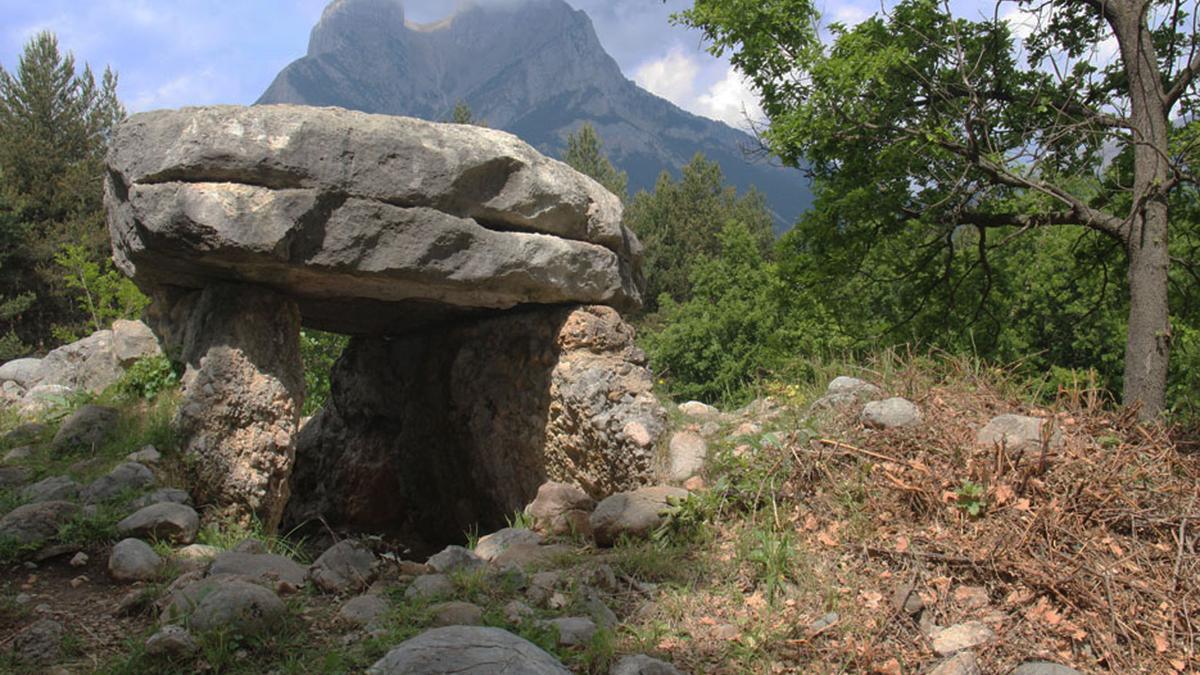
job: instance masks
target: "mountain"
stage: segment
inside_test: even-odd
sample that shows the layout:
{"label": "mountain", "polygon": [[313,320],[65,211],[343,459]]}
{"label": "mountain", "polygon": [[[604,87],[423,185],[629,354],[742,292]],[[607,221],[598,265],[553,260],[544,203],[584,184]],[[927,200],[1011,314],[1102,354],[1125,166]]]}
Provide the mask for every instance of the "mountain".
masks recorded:
{"label": "mountain", "polygon": [[562,157],[566,136],[586,121],[595,126],[613,163],[629,174],[631,191],[651,188],[664,168],[675,173],[699,151],[720,163],[729,182],[742,190],[755,186],[764,193],[781,226],[789,226],[812,202],[807,180],[800,172],[746,159],[746,149],[756,147],[752,136],[721,123],[689,113],[627,80],[614,60],[605,52],[587,15],[558,0],[515,0],[486,6],[463,2],[452,16],[433,24],[407,22],[401,0],[333,0],[311,33],[308,54],[284,68],[258,102],[342,107],[373,113],[404,115],[433,120],[447,120],[457,101],[465,102],[487,125],[514,133],[547,155]]}

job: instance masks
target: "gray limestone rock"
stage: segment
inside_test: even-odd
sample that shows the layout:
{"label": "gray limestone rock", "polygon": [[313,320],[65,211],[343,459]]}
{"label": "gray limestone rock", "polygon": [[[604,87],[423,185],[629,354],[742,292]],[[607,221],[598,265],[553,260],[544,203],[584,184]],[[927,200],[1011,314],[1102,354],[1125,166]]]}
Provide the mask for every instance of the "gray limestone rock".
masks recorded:
{"label": "gray limestone rock", "polygon": [[1025,450],[1041,450],[1043,429],[1047,428],[1048,436],[1047,441],[1050,448],[1062,447],[1063,439],[1061,428],[1051,420],[1035,417],[1006,414],[994,418],[978,431],[976,438],[976,444],[987,446],[1002,444],[1010,451]]}
{"label": "gray limestone rock", "polygon": [[191,615],[190,624],[193,629],[201,632],[221,628],[231,629],[243,635],[251,636],[269,632],[286,615],[286,607],[276,594],[260,585],[241,581],[231,580],[220,583],[202,596]]}
{"label": "gray limestone rock", "polygon": [[989,643],[996,639],[996,635],[988,626],[978,621],[970,621],[942,629],[930,636],[931,645],[936,653],[943,656],[952,654],[963,650],[972,649]]}
{"label": "gray limestone rock", "polygon": [[55,537],[60,526],[75,517],[80,511],[80,507],[74,503],[62,501],[49,501],[23,505],[17,508],[0,518],[0,538],[10,539],[21,545],[35,545],[43,543]]}
{"label": "gray limestone rock", "polygon": [[360,591],[369,587],[375,576],[376,556],[367,546],[360,542],[352,540],[345,540],[327,549],[309,568],[308,577],[318,589],[331,593],[341,593],[349,591]]}
{"label": "gray limestone rock", "polygon": [[129,538],[121,541],[114,545],[110,554],[107,567],[110,577],[116,581],[121,582],[146,581],[155,579],[162,570],[163,561],[147,543],[137,539]]}
{"label": "gray limestone rock", "polygon": [[70,501],[76,499],[80,494],[80,485],[67,476],[52,476],[24,488],[21,492],[22,499],[28,503],[52,501]]}
{"label": "gray limestone rock", "polygon": [[386,600],[374,594],[366,594],[350,598],[340,607],[337,615],[339,620],[350,625],[362,627],[371,627],[388,609],[388,604]]}
{"label": "gray limestone rock", "polygon": [[561,617],[545,621],[546,625],[555,629],[558,635],[558,645],[567,647],[587,645],[595,634],[598,626],[588,617]]}
{"label": "gray limestone rock", "polygon": [[306,574],[305,568],[288,558],[273,554],[257,554],[228,551],[220,554],[215,558],[209,570],[210,576],[231,575],[250,581],[273,586],[278,582],[284,582],[298,588],[304,585]]}
{"label": "gray limestone rock", "polygon": [[930,670],[927,675],[983,675],[978,663],[978,659],[973,651],[961,651],[943,660]]}
{"label": "gray limestone rock", "polygon": [[483,624],[483,609],[471,603],[459,601],[450,601],[433,605],[430,609],[434,626],[479,625]]}
{"label": "gray limestone rock", "polygon": [[160,502],[142,508],[119,522],[116,527],[122,536],[164,540],[168,539],[177,544],[190,544],[194,542],[200,526],[199,516],[195,510],[186,505],[169,502]]}
{"label": "gray limestone rock", "polygon": [[533,519],[535,528],[549,535],[569,535],[575,533],[590,534],[589,516],[596,506],[596,501],[580,488],[574,485],[552,481],[543,484],[538,488],[536,497],[526,508],[526,513]]}
{"label": "gray limestone rock", "polygon": [[922,417],[921,413],[917,406],[906,399],[897,397],[869,402],[864,406],[861,416],[863,423],[868,427],[881,430],[914,426],[920,424]]}
{"label": "gray limestone rock", "polygon": [[670,499],[685,499],[689,494],[687,490],[666,486],[656,486],[636,490],[632,492],[614,494],[600,502],[591,515],[590,522],[595,540],[600,546],[611,546],[622,534],[635,538],[647,537],[662,521],[661,513],[667,506]]}
{"label": "gray limestone rock", "polygon": [[566,675],[571,672],[549,654],[530,642],[508,632],[497,628],[471,626],[450,626],[431,630],[398,645],[368,669],[368,675],[407,675],[411,673],[452,673],[464,675]]}
{"label": "gray limestone rock", "polygon": [[153,657],[161,657],[171,659],[182,659],[190,656],[198,652],[200,648],[198,644],[188,631],[182,626],[170,624],[164,626],[146,640],[145,648],[146,654]]}
{"label": "gray limestone rock", "polygon": [[532,303],[588,302],[639,307],[641,244],[621,223],[621,202],[594,181],[538,153],[512,135],[494,130],[323,108],[285,106],[217,107],[139,113],[117,128],[108,158],[111,175],[106,197],[117,265],[146,289],[165,284],[197,288],[214,279],[268,284],[298,301],[306,322],[353,332],[396,332],[421,320],[419,307],[458,314],[464,310],[497,309]]}
{"label": "gray limestone rock", "polygon": [[79,450],[93,451],[105,442],[115,430],[119,415],[116,409],[109,407],[89,404],[80,408],[63,420],[52,442],[52,446],[58,451]]}
{"label": "gray limestone rock", "polygon": [[681,671],[671,664],[667,662],[644,655],[629,655],[618,660],[610,670],[609,675],[684,675]]}
{"label": "gray limestone rock", "polygon": [[147,466],[134,462],[125,462],[112,469],[110,473],[95,480],[84,488],[80,494],[81,498],[85,503],[92,504],[112,499],[127,491],[140,490],[154,485],[155,479],[153,474]]}
{"label": "gray limestone rock", "polygon": [[154,504],[165,503],[171,503],[191,506],[191,498],[189,493],[183,490],[176,488],[161,488],[134,499],[129,503],[129,507],[133,509],[140,509]]}
{"label": "gray limestone rock", "polygon": [[514,545],[529,545],[538,546],[542,541],[542,537],[535,532],[522,528],[504,528],[479,539],[473,551],[478,557],[486,561],[492,561]]}
{"label": "gray limestone rock", "polygon": [[708,451],[707,444],[703,437],[698,434],[688,431],[681,431],[675,433],[671,438],[668,448],[669,457],[668,480],[675,482],[680,482],[684,481],[700,472],[704,467]]}
{"label": "gray limestone rock", "polygon": [[42,360],[37,358],[20,358],[5,362],[0,368],[0,382],[13,382],[26,391],[40,382]]}
{"label": "gray limestone rock", "polygon": [[448,546],[442,551],[430,557],[426,563],[439,573],[447,573],[462,569],[475,569],[483,566],[486,562],[470,550],[460,546]]}
{"label": "gray limestone rock", "polygon": [[32,624],[16,634],[12,641],[11,650],[14,657],[19,663],[34,665],[46,665],[54,663],[61,658],[63,640],[66,634],[66,630],[59,622],[49,619],[42,619]]}
{"label": "gray limestone rock", "polygon": [[1020,665],[1012,671],[1010,675],[1082,675],[1081,671],[1065,666],[1051,662],[1041,661],[1030,661]]}
{"label": "gray limestone rock", "polygon": [[417,577],[405,591],[405,597],[411,599],[421,599],[428,600],[451,595],[454,591],[454,587],[449,577],[443,574],[430,574]]}

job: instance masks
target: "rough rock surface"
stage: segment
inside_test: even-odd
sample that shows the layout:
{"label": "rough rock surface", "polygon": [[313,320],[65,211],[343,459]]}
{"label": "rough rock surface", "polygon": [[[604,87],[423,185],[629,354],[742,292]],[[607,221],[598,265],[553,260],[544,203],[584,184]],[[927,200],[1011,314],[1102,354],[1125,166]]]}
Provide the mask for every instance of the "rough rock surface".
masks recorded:
{"label": "rough rock surface", "polygon": [[374,594],[366,594],[351,598],[340,607],[337,615],[339,620],[354,626],[372,626],[390,607],[386,600]]}
{"label": "rough rock surface", "polygon": [[106,198],[116,264],[146,290],[165,285],[201,288],[216,279],[270,285],[298,302],[307,324],[353,333],[397,333],[425,321],[486,309],[506,309],[522,304],[592,303],[640,307],[640,243],[621,223],[621,202],[590,178],[540,154],[514,136],[495,130],[322,108],[288,106],[218,107],[144,113],[132,117],[116,130],[108,157],[110,172]]}
{"label": "rough rock surface", "polygon": [[888,429],[915,426],[921,422],[922,416],[918,407],[907,399],[896,397],[883,400],[869,402],[864,406],[861,416],[863,423],[868,427],[876,429]]}
{"label": "rough rock surface", "polygon": [[199,516],[195,510],[186,505],[169,502],[160,502],[142,508],[117,523],[117,530],[121,536],[170,540],[177,544],[190,544],[194,542],[200,526]]}
{"label": "rough rock surface", "polygon": [[204,631],[220,628],[228,628],[248,637],[268,632],[286,615],[286,607],[275,593],[259,585],[241,581],[232,580],[221,583],[200,599],[191,616],[191,625],[195,630]]}
{"label": "rough rock surface", "polygon": [[116,497],[126,491],[137,490],[151,486],[155,483],[154,475],[148,468],[141,464],[134,462],[125,462],[115,467],[107,474],[96,479],[82,489],[80,496],[85,503],[95,503],[105,501]]}
{"label": "rough rock surface", "polygon": [[128,366],[140,359],[162,353],[157,340],[147,325],[139,321],[117,320],[111,330],[102,330],[75,342],[64,345],[52,351],[42,359],[22,359],[0,366],[0,382],[12,381],[27,391],[22,401],[32,403],[31,396],[38,387],[48,392],[50,387],[63,392],[78,391],[99,393],[119,380]]}
{"label": "rough rock surface", "polygon": [[665,412],[652,393],[652,379],[643,354],[633,343],[633,330],[609,307],[538,309],[390,340],[355,339],[333,369],[331,401],[300,433],[287,522],[297,524],[319,515],[332,524],[372,531],[412,528],[436,542],[444,542],[476,523],[486,529],[503,527],[502,516],[524,508],[547,479],[575,484],[595,498],[653,482],[654,446],[639,446],[621,431],[633,421],[644,425],[656,439],[665,429]]}
{"label": "rough rock surface", "polygon": [[1032,661],[1021,664],[1009,675],[1082,675],[1082,673],[1076,669],[1051,662],[1041,661]]}
{"label": "rough rock surface", "polygon": [[970,621],[945,628],[930,636],[931,645],[936,654],[946,655],[987,644],[996,638],[996,634],[987,626],[981,622],[975,621]]}
{"label": "rough rock surface", "polygon": [[114,545],[110,554],[107,567],[110,577],[116,581],[121,582],[148,581],[156,578],[162,569],[163,561],[148,544],[140,540],[129,538],[121,541]]}
{"label": "rough rock surface", "polygon": [[508,632],[497,628],[468,626],[451,626],[431,630],[398,645],[367,670],[370,675],[399,675],[413,673],[456,673],[466,675],[566,675],[570,672],[552,656],[532,643]]}
{"label": "rough rock surface", "polygon": [[961,651],[943,660],[928,672],[928,675],[982,675],[976,655],[970,651]]}
{"label": "rough rock surface", "polygon": [[668,472],[668,480],[676,482],[684,481],[701,471],[704,467],[708,451],[707,444],[703,437],[693,432],[687,431],[681,431],[674,434],[669,442],[668,451],[669,461]]}
{"label": "rough rock surface", "polygon": [[20,493],[23,500],[27,503],[31,503],[51,501],[71,501],[78,497],[80,490],[80,485],[67,476],[52,476],[24,488]]}
{"label": "rough rock surface", "polygon": [[555,629],[558,636],[558,645],[563,646],[579,646],[588,644],[597,631],[597,626],[590,618],[582,617],[561,617],[546,621],[546,625]]}
{"label": "rough rock surface", "polygon": [[171,659],[180,659],[191,655],[199,651],[200,647],[188,631],[180,625],[166,625],[146,640],[145,648],[147,655],[154,657],[163,657]]}
{"label": "rough rock surface", "polygon": [[81,407],[63,420],[52,442],[54,448],[61,451],[76,450],[84,450],[93,451],[107,440],[115,429],[119,416],[118,410],[110,407],[89,404]]}
{"label": "rough rock surface", "polygon": [[[1049,421],[1042,418],[1009,414],[1005,414],[994,418],[978,431],[976,438],[977,444],[988,446],[1002,443],[1009,451],[1041,449],[1043,428]],[[1061,428],[1050,420],[1049,439],[1049,448],[1056,448],[1062,446],[1063,438]]]}
{"label": "rough rock surface", "polygon": [[21,631],[13,638],[11,648],[13,656],[19,663],[30,664],[49,664],[59,659],[62,651],[62,645],[66,632],[62,624],[50,619],[43,619],[35,622]]}
{"label": "rough rock surface", "polygon": [[829,408],[881,398],[884,394],[878,387],[863,380],[847,376],[840,376],[829,382],[825,395],[813,402],[813,408]]}
{"label": "rough rock surface", "polygon": [[367,588],[375,578],[374,567],[377,556],[365,545],[355,540],[345,540],[327,549],[309,568],[308,577],[321,590],[331,593],[339,593]]}
{"label": "rough rock surface", "polygon": [[130,502],[129,507],[133,509],[140,509],[154,504],[165,503],[183,504],[191,507],[191,497],[186,491],[176,488],[162,488],[137,498]]}
{"label": "rough rock surface", "polygon": [[193,494],[201,505],[215,505],[217,513],[246,521],[255,516],[269,532],[278,525],[288,494],[288,481],[294,458],[294,441],[304,394],[303,368],[299,351],[300,316],[294,303],[263,287],[216,285],[161,303],[178,317],[181,334],[177,337],[186,366],[179,409],[175,421],[185,455],[194,460]]}
{"label": "rough rock surface", "polygon": [[454,585],[446,574],[430,574],[416,578],[405,591],[405,597],[411,599],[432,599],[451,595],[454,590]]}
{"label": "rough rock surface", "polygon": [[610,546],[623,534],[634,538],[648,536],[662,521],[661,513],[668,505],[668,499],[684,499],[689,495],[688,491],[680,488],[661,486],[640,489],[632,492],[614,494],[599,503],[590,518],[593,535],[597,543],[602,546]]}
{"label": "rough rock surface", "polygon": [[273,585],[281,581],[298,588],[305,583],[306,569],[290,559],[280,555],[245,553],[234,551],[228,551],[218,555],[214,560],[209,570],[210,576],[227,575],[236,576],[246,580]]}
{"label": "rough rock surface", "polygon": [[535,529],[550,536],[569,535],[576,533],[590,535],[590,514],[595,509],[596,501],[580,488],[574,485],[551,481],[539,486],[536,497],[526,508],[526,512],[533,520]]}
{"label": "rough rock surface", "polygon": [[20,545],[31,545],[38,544],[56,536],[60,525],[68,521],[79,513],[80,507],[72,502],[60,501],[48,501],[19,506],[0,519],[0,539],[9,539]]}
{"label": "rough rock surface", "polygon": [[439,573],[446,574],[461,569],[471,569],[481,567],[485,564],[484,560],[468,549],[460,546],[449,546],[442,551],[428,558],[427,564]]}
{"label": "rough rock surface", "polygon": [[542,541],[542,536],[531,530],[520,528],[505,528],[480,538],[474,549],[474,554],[486,561],[493,561],[511,547],[515,545],[539,545]]}
{"label": "rough rock surface", "polygon": [[13,382],[23,389],[29,389],[41,380],[41,358],[20,358],[8,361],[0,366],[0,382]]}
{"label": "rough rock surface", "polygon": [[431,606],[429,610],[432,617],[434,626],[479,625],[483,624],[483,610],[478,606],[471,603],[460,601],[450,601]]}

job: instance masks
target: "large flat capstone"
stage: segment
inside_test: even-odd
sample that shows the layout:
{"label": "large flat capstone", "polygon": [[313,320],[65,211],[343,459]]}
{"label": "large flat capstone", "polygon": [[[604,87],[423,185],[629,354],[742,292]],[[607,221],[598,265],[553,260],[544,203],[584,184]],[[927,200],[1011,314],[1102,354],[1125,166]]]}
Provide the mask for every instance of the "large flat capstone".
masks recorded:
{"label": "large flat capstone", "polygon": [[346,333],[373,334],[403,333],[425,323],[532,304],[602,304],[624,309],[640,307],[641,244],[622,224],[621,202],[593,180],[541,154],[511,134],[495,130],[324,108],[273,106],[221,106],[135,114],[115,131],[108,157],[107,205],[116,264],[146,291],[167,287],[202,288],[217,282],[243,282],[267,286],[298,304],[305,325]]}

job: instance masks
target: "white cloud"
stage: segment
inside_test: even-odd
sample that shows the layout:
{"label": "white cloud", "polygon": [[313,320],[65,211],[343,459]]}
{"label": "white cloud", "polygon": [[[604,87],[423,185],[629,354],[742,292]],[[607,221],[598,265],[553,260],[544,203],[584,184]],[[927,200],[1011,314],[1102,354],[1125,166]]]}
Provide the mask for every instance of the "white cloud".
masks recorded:
{"label": "white cloud", "polygon": [[230,90],[232,84],[221,77],[211,67],[200,71],[179,75],[159,86],[139,91],[129,100],[128,105],[131,112],[137,112],[155,109],[228,102],[221,100],[222,93]]}
{"label": "white cloud", "polygon": [[756,122],[764,117],[757,95],[748,81],[731,66],[727,69],[725,77],[714,84],[696,99],[694,112],[711,118],[720,120],[736,128],[748,128],[751,122]]}
{"label": "white cloud", "polygon": [[870,17],[872,13],[864,8],[851,4],[840,4],[831,11],[826,11],[826,18],[831,21],[839,23],[848,28],[854,26]]}
{"label": "white cloud", "polygon": [[695,60],[684,53],[680,48],[676,47],[660,59],[649,61],[638,68],[634,74],[634,81],[647,90],[676,104],[686,108],[688,103],[692,102],[695,94],[696,81],[700,68]]}

